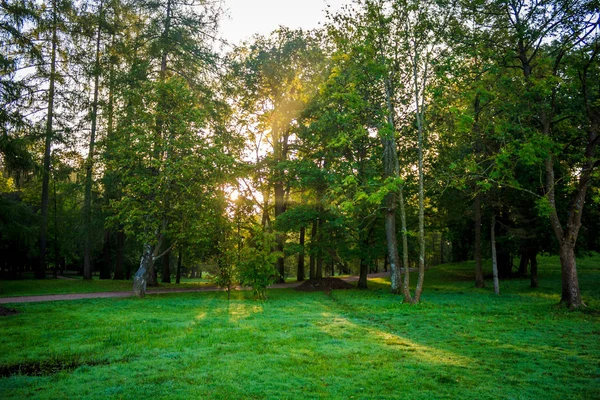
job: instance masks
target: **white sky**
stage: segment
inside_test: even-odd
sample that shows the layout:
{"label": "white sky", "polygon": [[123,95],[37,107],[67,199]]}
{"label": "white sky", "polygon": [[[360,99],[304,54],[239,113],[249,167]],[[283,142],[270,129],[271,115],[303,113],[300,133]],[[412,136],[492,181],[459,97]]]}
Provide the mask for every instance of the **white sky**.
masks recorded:
{"label": "white sky", "polygon": [[239,44],[240,41],[248,39],[255,33],[265,35],[276,29],[281,25],[293,28],[313,29],[319,27],[318,23],[325,21],[325,9],[329,3],[331,11],[337,11],[341,6],[350,2],[350,0],[225,0],[225,6],[229,11],[230,18],[225,18],[221,23],[221,32],[224,38],[232,44]]}

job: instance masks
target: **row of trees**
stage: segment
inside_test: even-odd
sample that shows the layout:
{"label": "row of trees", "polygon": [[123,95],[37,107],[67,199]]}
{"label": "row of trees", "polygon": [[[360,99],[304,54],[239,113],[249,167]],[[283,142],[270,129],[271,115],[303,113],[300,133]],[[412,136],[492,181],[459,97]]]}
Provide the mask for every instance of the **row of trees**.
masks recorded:
{"label": "row of trees", "polygon": [[[103,278],[123,278],[127,257],[137,256],[151,283],[157,283],[155,261],[163,259],[162,281],[169,281],[173,250],[187,262],[218,260],[220,281],[229,283],[232,267],[274,275],[280,282],[293,271],[298,279],[321,277],[337,267],[343,274],[359,269],[359,287],[367,287],[366,275],[383,259],[390,269],[393,292],[402,294],[406,302],[420,302],[426,269],[439,249],[440,260],[476,258],[475,285],[483,287],[482,258],[493,253],[500,277],[511,276],[513,256],[520,255],[519,273],[525,274],[530,263],[533,287],[537,284],[536,255],[542,251],[560,253],[563,281],[562,301],[572,307],[582,307],[575,260],[576,250],[599,250],[598,225],[599,62],[599,14],[596,2],[579,0],[526,1],[358,0],[328,18],[323,30],[311,32],[283,28],[218,53],[218,24],[224,6],[218,1],[140,0],[54,1],[47,5],[22,0],[2,1],[2,139],[2,244],[17,256],[7,264],[15,272],[31,267],[42,278],[49,262],[58,267],[66,256],[82,266],[84,277],[90,278],[96,259]],[[264,243],[271,232],[274,237],[269,258]],[[275,258],[275,271],[257,266]],[[418,270],[416,284],[411,285],[409,267]],[[37,247],[30,236],[37,231],[40,236]],[[54,250],[47,250],[48,228]]]}

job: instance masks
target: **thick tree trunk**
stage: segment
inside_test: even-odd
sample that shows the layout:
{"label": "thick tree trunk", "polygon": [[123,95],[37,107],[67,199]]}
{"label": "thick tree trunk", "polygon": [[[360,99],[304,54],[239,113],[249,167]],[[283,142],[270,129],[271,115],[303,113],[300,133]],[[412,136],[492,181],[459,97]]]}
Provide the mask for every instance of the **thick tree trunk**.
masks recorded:
{"label": "thick tree trunk", "polygon": [[[159,234],[159,238],[157,244],[153,247],[149,244],[144,245],[144,251],[146,251],[146,247],[150,247],[152,260],[151,264],[149,264],[149,268],[146,273],[147,279],[147,285],[152,286],[157,286],[158,284],[157,275],[157,271],[154,265],[154,261],[158,258],[159,252],[165,239],[164,234]],[[163,227],[167,224],[163,221]]]}
{"label": "thick tree trunk", "polygon": [[497,261],[496,244],[495,229],[496,221],[496,217],[494,214],[492,217],[490,230],[491,234],[491,241],[492,263],[493,274],[494,290],[495,294],[498,295],[500,294],[499,289],[498,268]]}
{"label": "thick tree trunk", "polygon": [[357,286],[360,289],[366,289],[368,288],[367,283],[368,272],[369,268],[369,264],[366,262],[364,258],[360,258],[360,267],[359,278]]}
{"label": "thick tree trunk", "polygon": [[552,227],[556,236],[559,241],[559,252],[561,264],[562,286],[562,290],[561,303],[565,304],[570,308],[576,308],[585,307],[580,293],[576,265],[576,260],[574,251],[579,229],[581,225],[581,214],[583,210],[583,204],[588,183],[588,181],[583,179],[587,176],[587,171],[582,171],[579,184],[569,210],[569,215],[566,230],[563,230],[561,223],[558,217],[557,209],[555,200],[553,159],[550,156],[546,161],[546,182],[549,189],[547,193],[547,197],[551,206],[551,213],[550,218]]}
{"label": "thick tree trunk", "polygon": [[49,182],[51,154],[51,147],[53,135],[53,122],[54,112],[55,90],[58,36],[57,35],[57,27],[58,21],[56,0],[52,1],[53,15],[52,42],[49,86],[48,91],[48,101],[45,140],[43,161],[42,180],[41,212],[40,227],[39,252],[39,264],[34,276],[38,279],[45,279],[46,261],[47,231],[48,215],[49,189]]}
{"label": "thick tree trunk", "polygon": [[575,308],[586,307],[582,300],[578,281],[575,252],[574,251],[574,246],[569,243],[561,243],[559,251],[561,264],[562,280],[562,292],[561,303],[565,304],[570,308]]}
{"label": "thick tree trunk", "polygon": [[387,241],[387,249],[390,268],[391,292],[396,294],[399,292],[400,284],[400,275],[398,270],[400,266],[400,261],[397,247],[396,224],[396,196],[393,194],[388,194],[387,207],[385,215],[385,229]]}
{"label": "thick tree trunk", "polygon": [[481,217],[481,194],[477,193],[475,197],[474,207],[475,219],[475,247],[474,251],[475,259],[475,288],[485,288],[485,283],[483,275],[482,263],[481,250],[481,224],[482,226]]}
{"label": "thick tree trunk", "polygon": [[142,256],[140,260],[140,267],[135,275],[133,285],[133,293],[137,296],[142,298],[145,296],[147,284],[147,280],[149,276],[149,271],[153,270],[154,268],[153,252],[151,244],[145,244]]}
{"label": "thick tree trunk", "polygon": [[305,242],[305,227],[301,227],[300,230],[300,238],[299,243],[301,248],[298,256],[297,273],[297,281],[303,281],[305,273],[304,269],[305,257],[305,252],[304,248]]}

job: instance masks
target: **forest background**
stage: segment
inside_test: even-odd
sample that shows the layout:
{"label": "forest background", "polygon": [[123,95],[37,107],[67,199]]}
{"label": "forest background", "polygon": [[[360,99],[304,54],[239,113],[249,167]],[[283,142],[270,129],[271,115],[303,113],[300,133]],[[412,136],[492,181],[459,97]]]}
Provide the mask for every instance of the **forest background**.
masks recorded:
{"label": "forest background", "polygon": [[[237,46],[225,44],[218,31],[226,5],[213,0],[54,0],[50,1],[4,0],[0,3],[0,240],[2,277],[12,279],[77,269],[88,280],[96,271],[101,279],[129,279],[142,266],[151,285],[208,269],[223,286],[237,280],[261,287],[276,280],[315,278],[336,274],[360,273],[359,287],[367,287],[366,273],[383,268],[391,273],[391,289],[409,302],[420,302],[426,268],[442,262],[475,259],[474,284],[483,286],[482,258],[493,257],[497,279],[530,273],[532,287],[537,285],[537,254],[560,254],[563,302],[571,308],[582,307],[575,256],[600,250],[599,128],[600,124],[599,1],[506,1],[360,0],[328,14],[322,29],[309,31],[280,28],[266,36],[257,35]],[[419,272],[415,283],[406,272],[413,266]]]}

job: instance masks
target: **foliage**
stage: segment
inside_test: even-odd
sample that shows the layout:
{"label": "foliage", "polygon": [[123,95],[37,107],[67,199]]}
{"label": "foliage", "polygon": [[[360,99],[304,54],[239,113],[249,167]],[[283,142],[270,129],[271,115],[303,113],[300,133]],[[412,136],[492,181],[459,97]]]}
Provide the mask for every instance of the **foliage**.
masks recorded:
{"label": "foliage", "polygon": [[213,282],[219,287],[227,290],[228,294],[228,298],[230,298],[232,286],[236,284],[239,272],[236,267],[240,256],[239,251],[234,250],[233,245],[230,241],[226,241],[225,243],[221,244],[219,254],[217,258],[217,271],[213,278]]}
{"label": "foliage", "polygon": [[277,272],[274,267],[277,260],[281,255],[277,252],[273,252],[272,249],[275,243],[275,238],[273,234],[265,231],[260,227],[257,226],[252,229],[252,235],[247,245],[241,250],[241,258],[238,268],[238,273],[239,279],[242,285],[252,287],[254,298],[260,300],[265,300],[267,295],[266,288],[275,282],[275,277]]}

